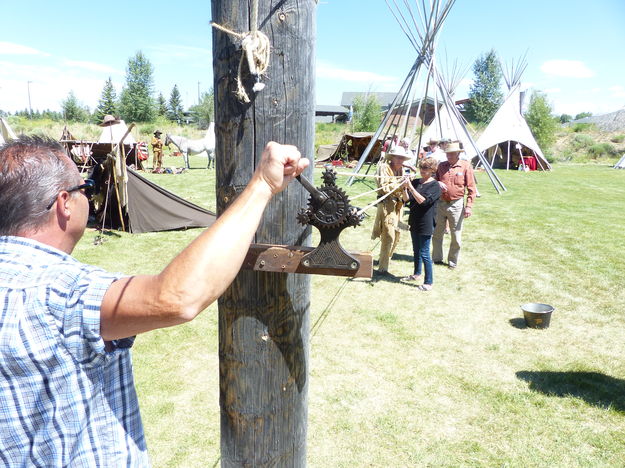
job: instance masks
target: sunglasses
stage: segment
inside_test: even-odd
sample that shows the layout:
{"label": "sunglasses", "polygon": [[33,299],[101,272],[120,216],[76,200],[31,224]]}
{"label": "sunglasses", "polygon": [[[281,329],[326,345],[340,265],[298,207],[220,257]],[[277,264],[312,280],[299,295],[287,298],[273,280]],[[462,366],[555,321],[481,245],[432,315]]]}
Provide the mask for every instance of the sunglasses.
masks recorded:
{"label": "sunglasses", "polygon": [[[86,199],[91,199],[93,194],[93,190],[95,187],[95,182],[91,179],[86,179],[83,184],[78,185],[65,190],[69,193],[77,191],[83,191],[82,193],[88,198]],[[50,210],[56,201],[58,196],[58,193],[51,202],[47,205],[46,210]]]}

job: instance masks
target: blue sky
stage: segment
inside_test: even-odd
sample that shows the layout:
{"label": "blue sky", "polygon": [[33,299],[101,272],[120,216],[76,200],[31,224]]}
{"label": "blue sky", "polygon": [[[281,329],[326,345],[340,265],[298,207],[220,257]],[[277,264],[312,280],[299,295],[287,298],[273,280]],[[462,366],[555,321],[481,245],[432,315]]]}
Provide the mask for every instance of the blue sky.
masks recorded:
{"label": "blue sky", "polygon": [[[60,109],[60,103],[72,91],[83,104],[92,108],[96,105],[106,79],[110,76],[119,94],[124,83],[127,60],[140,49],[154,66],[155,90],[168,98],[174,84],[178,85],[185,106],[196,104],[198,93],[212,87],[211,1],[187,0],[168,2],[160,0],[123,2],[115,0],[105,2],[26,0],[3,4],[0,38],[0,110],[11,111],[28,108],[28,91],[33,109]],[[520,1],[482,0],[457,0],[439,36],[437,51],[440,64],[457,62],[468,71],[455,96],[466,97],[472,78],[471,67],[476,58],[493,48],[506,64],[527,53],[528,66],[522,79],[523,87],[545,91],[556,114],[588,111],[599,114],[625,108],[625,0],[524,0]],[[399,27],[384,0],[318,0],[317,11],[316,103],[339,105],[342,91],[397,91],[416,57],[416,53]]]}

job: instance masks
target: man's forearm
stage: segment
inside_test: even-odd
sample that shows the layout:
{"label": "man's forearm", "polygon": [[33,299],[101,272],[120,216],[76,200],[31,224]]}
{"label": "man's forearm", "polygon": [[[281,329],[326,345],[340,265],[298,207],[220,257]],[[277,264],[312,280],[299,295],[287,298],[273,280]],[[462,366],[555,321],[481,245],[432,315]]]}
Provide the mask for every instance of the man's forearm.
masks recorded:
{"label": "man's forearm", "polygon": [[239,195],[228,209],[217,219],[215,223],[183,250],[157,277],[161,287],[161,294],[171,294],[174,301],[180,301],[191,315],[197,314],[220,296],[232,281],[238,272],[248,250],[265,208],[272,195],[268,186],[255,177],[243,192]]}

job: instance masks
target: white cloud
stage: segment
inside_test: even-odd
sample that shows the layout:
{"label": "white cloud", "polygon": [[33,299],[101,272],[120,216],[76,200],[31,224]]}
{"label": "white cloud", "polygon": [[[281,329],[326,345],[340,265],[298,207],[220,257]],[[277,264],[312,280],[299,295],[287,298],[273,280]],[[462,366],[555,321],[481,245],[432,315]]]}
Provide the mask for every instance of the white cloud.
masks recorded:
{"label": "white cloud", "polygon": [[212,70],[212,51],[208,48],[186,46],[170,45],[161,45],[148,47],[144,50],[152,63],[162,65],[176,64],[180,65],[183,61],[186,66],[191,66],[195,68]]}
{"label": "white cloud", "polygon": [[545,62],[541,66],[541,71],[548,75],[573,78],[589,78],[595,76],[595,72],[589,68],[581,61],[569,60],[550,60]]}
{"label": "white cloud", "polygon": [[94,62],[86,61],[79,61],[66,59],[62,62],[67,66],[79,68],[91,71],[122,75],[124,74],[124,72],[109,66]]}
{"label": "white cloud", "polygon": [[625,98],[625,89],[623,86],[617,85],[608,88],[611,93],[612,98],[613,97],[620,98]]}
{"label": "white cloud", "polygon": [[[77,99],[83,104],[93,109],[100,97],[106,77],[95,77],[91,74],[87,75],[82,70],[77,68],[73,69],[65,67],[25,65],[9,62],[0,62],[0,108],[5,111],[15,112],[17,110],[27,109],[29,105],[29,96],[33,110],[60,110],[61,102],[67,98],[69,92],[73,91]],[[119,93],[120,83],[113,83]]]}
{"label": "white cloud", "polygon": [[49,56],[49,54],[43,52],[33,48],[26,46],[18,44],[7,42],[0,42],[0,55],[38,55]]}
{"label": "white cloud", "polygon": [[559,88],[549,88],[544,90],[544,92],[548,94],[560,93],[561,91],[561,89]]}

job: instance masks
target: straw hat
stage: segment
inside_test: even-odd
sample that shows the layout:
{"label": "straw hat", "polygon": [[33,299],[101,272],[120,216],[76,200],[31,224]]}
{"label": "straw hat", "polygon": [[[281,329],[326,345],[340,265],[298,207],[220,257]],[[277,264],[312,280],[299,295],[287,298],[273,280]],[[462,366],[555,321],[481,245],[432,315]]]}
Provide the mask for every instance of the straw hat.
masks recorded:
{"label": "straw hat", "polygon": [[465,150],[460,147],[460,142],[456,141],[454,141],[449,144],[445,150],[445,153],[456,153],[465,152],[463,151]]}
{"label": "straw hat", "polygon": [[107,114],[103,117],[103,121],[102,122],[99,126],[104,127],[116,124],[120,122],[121,121],[117,119],[112,115]]}
{"label": "straw hat", "polygon": [[430,138],[428,142],[428,145],[438,144],[439,142],[439,140],[432,138]]}
{"label": "straw hat", "polygon": [[393,147],[392,147],[388,153],[387,154],[387,158],[395,157],[397,158],[404,159],[406,160],[411,159],[411,155],[409,155],[407,151],[404,147],[397,145]]}

